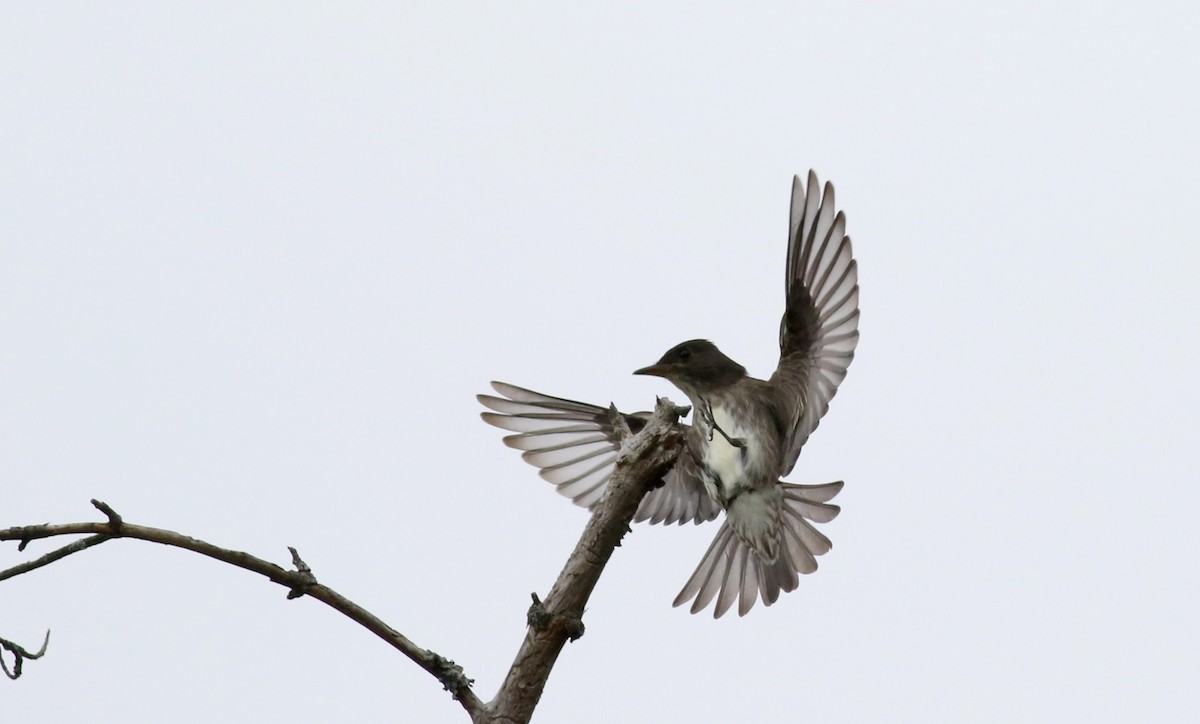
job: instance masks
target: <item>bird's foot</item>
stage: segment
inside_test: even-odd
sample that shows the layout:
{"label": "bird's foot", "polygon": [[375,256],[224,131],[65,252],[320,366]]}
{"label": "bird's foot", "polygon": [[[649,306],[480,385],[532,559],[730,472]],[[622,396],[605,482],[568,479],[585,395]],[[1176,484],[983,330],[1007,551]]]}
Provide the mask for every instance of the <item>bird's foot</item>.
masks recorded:
{"label": "bird's foot", "polygon": [[710,402],[701,398],[701,403],[698,407],[698,413],[702,426],[707,427],[707,442],[713,441],[714,431],[718,429],[712,410]]}
{"label": "bird's foot", "polygon": [[719,432],[729,444],[736,448],[743,449],[747,446],[747,441],[742,438],[737,438],[729,436],[716,422],[711,407],[711,403],[706,400],[701,400],[702,404],[699,411],[701,423],[708,427],[708,441],[712,442],[715,433]]}

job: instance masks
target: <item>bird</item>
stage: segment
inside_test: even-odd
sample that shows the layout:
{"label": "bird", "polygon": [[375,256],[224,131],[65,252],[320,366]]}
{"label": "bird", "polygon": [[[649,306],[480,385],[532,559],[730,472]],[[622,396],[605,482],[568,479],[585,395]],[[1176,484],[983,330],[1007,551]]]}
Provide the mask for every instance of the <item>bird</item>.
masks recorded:
{"label": "bird", "polygon": [[[792,472],[803,446],[819,424],[853,360],[859,337],[859,293],[857,267],[843,212],[836,210],[834,187],[810,170],[805,184],[798,175],[793,178],[785,275],[785,309],[779,329],[779,363],[769,379],[756,379],[709,340],[693,339],[673,346],[655,363],[633,373],[664,378],[685,394],[692,404],[691,425],[685,425],[685,448],[658,488],[645,494],[633,521],[668,524],[704,523],[726,515],[708,550],[672,604],[677,607],[691,601],[691,613],[699,613],[715,600],[713,616],[720,619],[737,600],[739,617],[747,614],[760,597],[766,607],[799,586],[799,575],[817,571],[817,558],[831,550],[832,542],[812,524],[832,521],[841,509],[830,502],[843,488],[843,481],[808,486],[781,481]],[[539,468],[541,476],[581,507],[592,509],[600,500],[613,473],[621,443],[612,409],[547,395],[503,382],[491,383],[496,394],[476,396],[489,411],[481,413],[484,422],[516,434],[503,438],[506,445],[522,451],[523,460]],[[618,413],[634,434],[645,426],[649,412]]]}

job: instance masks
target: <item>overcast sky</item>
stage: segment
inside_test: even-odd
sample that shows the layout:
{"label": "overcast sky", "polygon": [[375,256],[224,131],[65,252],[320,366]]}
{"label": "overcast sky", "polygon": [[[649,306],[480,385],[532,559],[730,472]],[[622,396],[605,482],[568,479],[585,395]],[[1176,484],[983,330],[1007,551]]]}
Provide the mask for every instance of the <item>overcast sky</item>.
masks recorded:
{"label": "overcast sky", "polygon": [[[294,544],[322,580],[467,669],[483,699],[492,697],[521,640],[530,592],[546,593],[587,520],[479,420],[475,396],[496,378],[574,399],[648,410],[658,393],[684,398],[664,381],[629,375],[681,340],[706,336],[759,377],[775,367],[791,176],[811,168],[835,183],[860,265],[862,339],[845,383],[789,479],[800,484],[846,480],[821,569],[771,608],[716,620],[669,606],[717,529],[638,527],[615,554],[589,605],[586,636],[565,649],[538,709],[538,722],[1193,721],[1200,664],[1196,361],[1200,96],[1197,10],[1185,3],[995,3],[790,3],[722,11],[692,3],[480,4],[5,3],[0,27],[0,526],[96,519],[87,499],[103,498],[133,522],[165,527],[282,562]],[[118,540],[0,586],[0,636],[35,644],[52,628],[50,653],[0,690],[6,722],[63,722],[118,713],[124,722],[465,722],[465,715],[433,679],[372,636],[310,599],[294,601],[259,577],[185,552]],[[0,567],[51,550],[1,548]]]}

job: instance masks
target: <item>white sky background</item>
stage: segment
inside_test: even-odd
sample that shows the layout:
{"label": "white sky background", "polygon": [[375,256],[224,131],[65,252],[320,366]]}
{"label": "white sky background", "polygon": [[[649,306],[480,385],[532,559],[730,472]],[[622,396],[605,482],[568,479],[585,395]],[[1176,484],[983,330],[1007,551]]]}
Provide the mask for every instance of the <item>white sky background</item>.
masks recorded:
{"label": "white sky background", "polygon": [[[811,167],[836,184],[860,265],[863,313],[858,358],[790,480],[847,482],[822,569],[772,608],[715,621],[669,606],[717,529],[637,527],[605,572],[586,616],[587,636],[565,649],[537,713],[539,722],[690,721],[1192,721],[1200,666],[1196,564],[1197,319],[1200,22],[1186,3],[977,7],[952,4],[793,4],[735,12],[641,3],[548,11],[540,6],[246,3],[5,4],[0,25],[0,526],[97,518],[87,499],[103,498],[133,522],[162,526],[283,562],[295,544],[321,579],[464,667],[490,699],[519,644],[530,591],[547,592],[586,520],[480,421],[475,397],[494,378],[581,400],[647,410],[657,393],[685,399],[665,382],[629,375],[684,338],[707,336],[760,377],[776,363],[790,177]],[[0,635],[37,645],[46,626],[54,631],[49,655],[0,688],[5,721],[54,723],[119,712],[123,722],[465,722],[465,715],[432,678],[372,636],[311,600],[291,601],[261,578],[184,552],[119,540],[0,586]],[[51,549],[0,550],[3,567]]]}

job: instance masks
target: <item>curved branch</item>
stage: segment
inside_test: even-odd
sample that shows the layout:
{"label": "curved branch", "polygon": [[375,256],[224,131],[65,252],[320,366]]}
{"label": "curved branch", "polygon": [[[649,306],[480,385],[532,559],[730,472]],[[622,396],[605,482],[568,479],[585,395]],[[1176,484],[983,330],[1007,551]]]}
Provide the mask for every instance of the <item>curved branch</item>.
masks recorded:
{"label": "curved branch", "polygon": [[12,655],[14,660],[13,668],[10,670],[1,652],[0,655],[0,668],[8,678],[15,680],[21,676],[24,659],[35,660],[43,656],[47,648],[51,631],[47,630],[42,646],[37,652],[30,652],[23,647],[9,640],[0,638],[0,652],[6,651]]}
{"label": "curved branch", "polygon": [[[289,599],[307,595],[322,602],[358,623],[402,653],[439,680],[474,719],[486,708],[471,689],[472,680],[465,676],[460,666],[432,651],[420,647],[365,609],[327,586],[319,583],[294,549],[289,547],[296,570],[289,570],[244,552],[224,548],[168,530],[126,523],[112,508],[100,501],[92,500],[93,505],[106,514],[108,522],[100,522],[23,526],[0,530],[0,540],[18,540],[23,548],[32,540],[67,535],[85,534],[91,537],[76,541],[37,559],[0,571],[0,581],[37,569],[71,554],[116,538],[132,538],[192,551],[261,575],[289,589]],[[24,652],[25,659],[38,657]]]}

